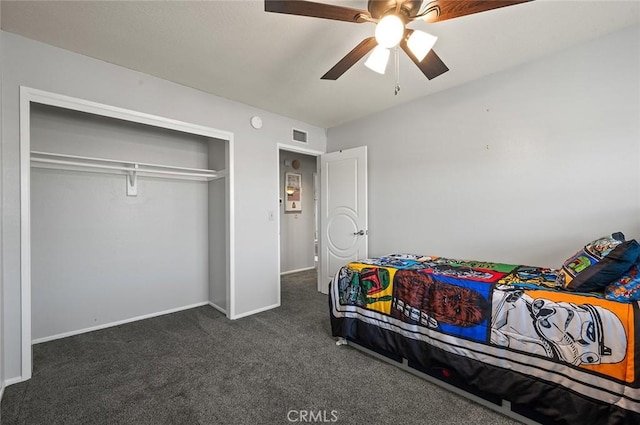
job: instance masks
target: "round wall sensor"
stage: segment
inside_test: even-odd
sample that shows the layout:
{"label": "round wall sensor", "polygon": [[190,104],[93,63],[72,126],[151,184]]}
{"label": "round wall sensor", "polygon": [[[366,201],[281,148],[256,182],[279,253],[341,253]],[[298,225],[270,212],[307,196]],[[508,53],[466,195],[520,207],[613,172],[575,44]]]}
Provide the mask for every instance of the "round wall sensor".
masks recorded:
{"label": "round wall sensor", "polygon": [[252,116],[250,122],[253,128],[258,129],[260,129],[261,128],[263,124],[262,119],[258,116]]}

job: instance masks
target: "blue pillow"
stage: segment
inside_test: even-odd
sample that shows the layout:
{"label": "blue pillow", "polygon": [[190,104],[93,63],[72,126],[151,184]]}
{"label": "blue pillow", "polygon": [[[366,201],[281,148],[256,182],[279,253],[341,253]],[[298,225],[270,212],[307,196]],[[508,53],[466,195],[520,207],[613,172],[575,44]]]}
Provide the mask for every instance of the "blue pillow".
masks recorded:
{"label": "blue pillow", "polygon": [[624,241],[624,234],[617,232],[608,237],[600,238],[589,243],[582,249],[565,261],[559,274],[559,285],[570,291],[590,292],[595,291],[601,291],[609,284],[620,278],[636,261],[640,255],[640,245],[636,240]]}

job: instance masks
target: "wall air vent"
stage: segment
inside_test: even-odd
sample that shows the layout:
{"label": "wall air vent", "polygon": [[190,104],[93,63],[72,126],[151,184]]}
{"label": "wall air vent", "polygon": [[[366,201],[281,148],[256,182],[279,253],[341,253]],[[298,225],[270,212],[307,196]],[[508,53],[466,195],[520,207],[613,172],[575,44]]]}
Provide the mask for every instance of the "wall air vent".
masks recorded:
{"label": "wall air vent", "polygon": [[304,143],[308,143],[308,133],[304,131],[300,130],[294,128],[293,130],[292,128],[292,140],[298,142]]}

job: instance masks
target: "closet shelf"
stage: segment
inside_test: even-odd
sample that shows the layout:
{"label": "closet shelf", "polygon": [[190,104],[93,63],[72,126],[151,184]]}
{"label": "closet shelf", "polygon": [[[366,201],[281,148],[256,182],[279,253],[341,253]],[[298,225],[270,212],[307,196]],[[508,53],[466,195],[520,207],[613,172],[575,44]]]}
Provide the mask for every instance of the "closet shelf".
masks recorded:
{"label": "closet shelf", "polygon": [[130,176],[143,176],[173,179],[182,179],[200,181],[212,181],[223,177],[227,174],[224,170],[220,171],[205,169],[192,168],[110,159],[81,156],[35,151],[31,151],[31,167],[78,171],[120,174]]}

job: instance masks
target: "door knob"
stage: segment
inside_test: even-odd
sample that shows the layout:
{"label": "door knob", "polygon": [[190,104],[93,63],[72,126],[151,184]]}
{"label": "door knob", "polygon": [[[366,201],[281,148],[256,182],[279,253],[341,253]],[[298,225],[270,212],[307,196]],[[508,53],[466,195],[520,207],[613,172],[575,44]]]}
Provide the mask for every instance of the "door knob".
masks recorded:
{"label": "door knob", "polygon": [[357,232],[353,233],[353,235],[357,235],[362,236],[365,234],[364,230],[360,230]]}

